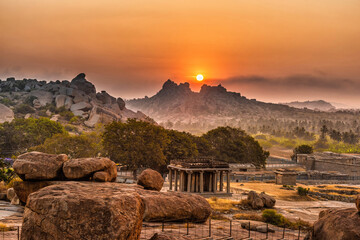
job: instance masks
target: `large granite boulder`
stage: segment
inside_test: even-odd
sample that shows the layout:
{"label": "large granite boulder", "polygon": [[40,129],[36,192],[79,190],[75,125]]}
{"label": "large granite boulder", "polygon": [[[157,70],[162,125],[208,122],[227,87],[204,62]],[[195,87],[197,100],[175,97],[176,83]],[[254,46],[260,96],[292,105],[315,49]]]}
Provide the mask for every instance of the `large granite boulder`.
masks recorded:
{"label": "large granite boulder", "polygon": [[151,190],[155,190],[159,191],[161,190],[163,186],[164,180],[160,173],[151,169],[145,169],[138,177],[137,184],[142,186],[146,189]]}
{"label": "large granite boulder", "polygon": [[29,92],[29,96],[33,96],[37,98],[37,99],[34,100],[36,103],[37,104],[41,106],[45,106],[52,103],[54,98],[53,99],[53,94],[51,92],[42,90],[36,90]]}
{"label": "large granite boulder", "polygon": [[309,239],[316,240],[351,240],[360,239],[360,214],[356,208],[349,208],[347,209],[333,209],[321,211],[319,215],[319,219],[314,224],[314,229]]}
{"label": "large granite boulder", "polygon": [[257,194],[255,191],[250,191],[247,199],[249,203],[250,206],[254,209],[260,209],[265,207],[266,208],[271,208],[275,205],[276,201],[274,198],[264,193]]}
{"label": "large granite boulder", "polygon": [[4,105],[0,103],[0,123],[9,122],[11,122],[14,118],[14,113],[11,109]]}
{"label": "large granite boulder", "polygon": [[39,240],[56,239],[107,239],[132,240],[139,239],[142,226],[142,218],[144,211],[144,205],[139,195],[134,191],[128,189],[124,191],[119,184],[111,183],[90,183],[68,182],[63,184],[48,186],[30,195],[24,213],[21,237],[22,240],[26,240],[35,239]]}
{"label": "large granite boulder", "polygon": [[67,155],[63,154],[58,155],[54,154],[49,154],[38,152],[29,152],[19,156],[13,165],[14,170],[17,174],[22,180],[46,180],[61,179],[63,178],[62,171],[62,166],[68,159]]}
{"label": "large granite boulder", "polygon": [[57,108],[64,107],[67,109],[70,109],[71,105],[72,107],[73,102],[72,98],[68,96],[64,95],[57,95],[55,99],[55,103]]}
{"label": "large granite boulder", "polygon": [[201,222],[205,222],[211,214],[212,210],[210,204],[201,196],[193,194],[189,194],[173,192],[162,192],[146,190],[137,190],[145,204],[144,221],[182,221]]}
{"label": "large granite boulder", "polygon": [[117,176],[117,171],[116,164],[108,158],[80,158],[78,159],[72,159],[65,163],[64,162],[63,171],[66,178],[72,180],[87,180],[92,179],[96,181],[115,181]]}
{"label": "large granite boulder", "polygon": [[20,201],[25,204],[27,202],[28,196],[32,193],[37,191],[45,187],[56,184],[63,183],[60,181],[18,181],[20,182],[15,182],[13,188]]}

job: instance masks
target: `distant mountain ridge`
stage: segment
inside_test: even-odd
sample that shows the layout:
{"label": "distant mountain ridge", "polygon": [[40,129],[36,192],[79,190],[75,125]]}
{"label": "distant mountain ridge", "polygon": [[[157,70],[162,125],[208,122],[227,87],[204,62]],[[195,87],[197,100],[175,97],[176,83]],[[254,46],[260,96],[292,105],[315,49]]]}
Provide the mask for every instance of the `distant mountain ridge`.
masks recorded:
{"label": "distant mountain ridge", "polygon": [[255,99],[248,99],[239,93],[227,91],[227,89],[220,85],[216,86],[209,86],[205,84],[202,86],[200,92],[193,92],[190,88],[189,83],[182,83],[178,84],[168,79],[163,85],[161,90],[153,96],[137,99],[127,100],[127,106],[131,109],[141,111],[150,116],[159,123],[171,128],[196,132],[200,129],[205,130],[224,125],[248,127],[253,126],[255,122],[267,121],[269,120],[278,122],[285,121],[302,121],[329,119],[334,118],[329,113],[307,109],[301,109],[282,104],[277,104],[260,102]]}
{"label": "distant mountain ridge", "polygon": [[286,103],[282,103],[285,105],[296,108],[306,108],[314,110],[325,111],[332,111],[336,109],[337,108],[330,103],[323,100],[317,100],[315,101],[307,101],[301,102],[297,101]]}

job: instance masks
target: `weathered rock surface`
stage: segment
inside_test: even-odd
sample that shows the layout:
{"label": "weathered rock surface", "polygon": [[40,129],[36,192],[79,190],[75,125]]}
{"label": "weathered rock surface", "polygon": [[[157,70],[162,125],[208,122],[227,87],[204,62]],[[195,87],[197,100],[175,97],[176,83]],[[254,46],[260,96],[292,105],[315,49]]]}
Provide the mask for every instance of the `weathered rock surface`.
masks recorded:
{"label": "weathered rock surface", "polygon": [[205,222],[211,214],[212,210],[210,204],[201,196],[192,194],[188,194],[172,192],[162,192],[146,190],[137,190],[145,204],[144,221],[182,221],[201,222]]}
{"label": "weathered rock surface", "polygon": [[71,105],[72,107],[73,102],[72,98],[68,96],[64,95],[60,95],[56,96],[55,100],[55,104],[57,108],[64,107],[67,109],[70,109]]}
{"label": "weathered rock surface", "polygon": [[155,190],[159,191],[161,190],[163,186],[164,180],[160,173],[151,169],[145,169],[138,177],[137,184],[142,186],[146,189],[151,190]]}
{"label": "weathered rock surface", "polygon": [[87,94],[96,94],[96,90],[94,85],[90,82],[85,79],[85,75],[86,76],[84,73],[80,73],[71,81],[71,85],[76,86],[76,88],[86,93]]}
{"label": "weathered rock surface", "polygon": [[51,104],[53,101],[53,94],[51,92],[42,90],[34,90],[36,91],[31,91],[29,94],[29,96],[33,96],[37,98],[36,101],[41,106],[46,106],[47,104]]}
{"label": "weathered rock surface", "polygon": [[119,184],[111,183],[90,183],[68,182],[63,184],[48,186],[30,195],[25,210],[23,221],[21,237],[22,240],[35,239],[39,240],[52,239],[115,239],[126,240],[139,239],[142,225],[142,218],[144,211],[144,204],[138,194],[134,191],[122,190]]}
{"label": "weathered rock surface", "polygon": [[264,193],[257,194],[255,191],[250,191],[247,199],[250,205],[253,209],[260,209],[264,207],[267,208],[271,208],[275,205],[276,201],[274,198]]}
{"label": "weathered rock surface", "polygon": [[62,169],[63,163],[67,161],[68,157],[64,154],[57,155],[53,154],[47,154],[39,152],[29,152],[19,156],[13,165],[14,170],[21,179],[26,180],[43,180],[62,179]]}
{"label": "weathered rock surface", "polygon": [[14,198],[16,194],[14,188],[11,188],[7,189],[6,195],[8,200],[10,201]]}
{"label": "weathered rock surface", "polygon": [[0,123],[9,122],[11,122],[14,118],[14,113],[11,109],[4,105],[0,103]]}
{"label": "weathered rock surface", "polygon": [[21,202],[25,204],[27,201],[28,196],[32,193],[37,191],[45,187],[52,185],[63,183],[64,182],[58,181],[23,181],[21,182],[15,182],[13,188],[13,189]]}
{"label": "weathered rock surface", "polygon": [[266,223],[257,221],[255,221],[241,220],[240,223],[241,223],[241,227],[245,229],[249,230],[249,227],[251,231],[255,231],[263,233],[270,232],[275,232],[273,226],[269,225],[267,227]]}
{"label": "weathered rock surface", "polygon": [[314,230],[309,239],[316,240],[351,240],[360,239],[360,214],[356,208],[349,208],[347,209],[333,209],[327,210],[320,212],[319,216],[319,220],[314,223]]}
{"label": "weathered rock surface", "polygon": [[[64,163],[63,170],[64,174],[67,179],[72,179],[74,180],[79,179],[83,180],[92,178],[97,181],[115,181],[117,176],[117,171],[116,164],[108,158],[81,158],[79,159],[72,159]],[[102,173],[94,174],[97,172],[101,172]]]}

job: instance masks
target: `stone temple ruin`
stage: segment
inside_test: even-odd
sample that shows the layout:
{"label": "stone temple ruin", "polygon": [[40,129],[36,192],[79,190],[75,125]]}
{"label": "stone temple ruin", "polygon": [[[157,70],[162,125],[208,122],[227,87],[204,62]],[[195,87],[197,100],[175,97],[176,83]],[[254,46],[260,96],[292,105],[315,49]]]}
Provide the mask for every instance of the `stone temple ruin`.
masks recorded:
{"label": "stone temple ruin", "polygon": [[[186,159],[172,160],[168,166],[169,172],[169,191],[175,191],[200,194],[207,196],[232,196],[230,189],[230,169],[229,164],[221,161],[217,161],[210,158],[190,158]],[[224,189],[224,177],[226,174],[226,189]]]}

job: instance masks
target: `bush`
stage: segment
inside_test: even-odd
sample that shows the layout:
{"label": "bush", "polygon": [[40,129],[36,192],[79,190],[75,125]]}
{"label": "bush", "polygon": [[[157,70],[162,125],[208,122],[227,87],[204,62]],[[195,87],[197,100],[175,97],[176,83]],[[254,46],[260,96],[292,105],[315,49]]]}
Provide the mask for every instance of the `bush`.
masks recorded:
{"label": "bush", "polygon": [[298,187],[297,190],[299,195],[302,196],[307,196],[308,192],[309,192],[310,188],[308,188]]}
{"label": "bush", "polygon": [[15,113],[27,114],[28,113],[34,113],[35,111],[30,105],[26,104],[21,104],[17,106],[16,106],[14,110]]}
{"label": "bush", "polygon": [[70,121],[74,116],[74,114],[70,111],[67,110],[63,111],[59,113],[61,117],[62,116],[65,120]]}
{"label": "bush", "polygon": [[5,105],[8,106],[8,107],[13,106],[16,104],[8,98],[7,97],[3,97],[5,98],[0,99],[0,103]]}
{"label": "bush", "polygon": [[277,213],[277,211],[272,209],[267,209],[263,211],[262,216],[263,220],[267,223],[272,224],[278,226],[284,227],[288,227],[290,224],[288,220],[281,214]]}

